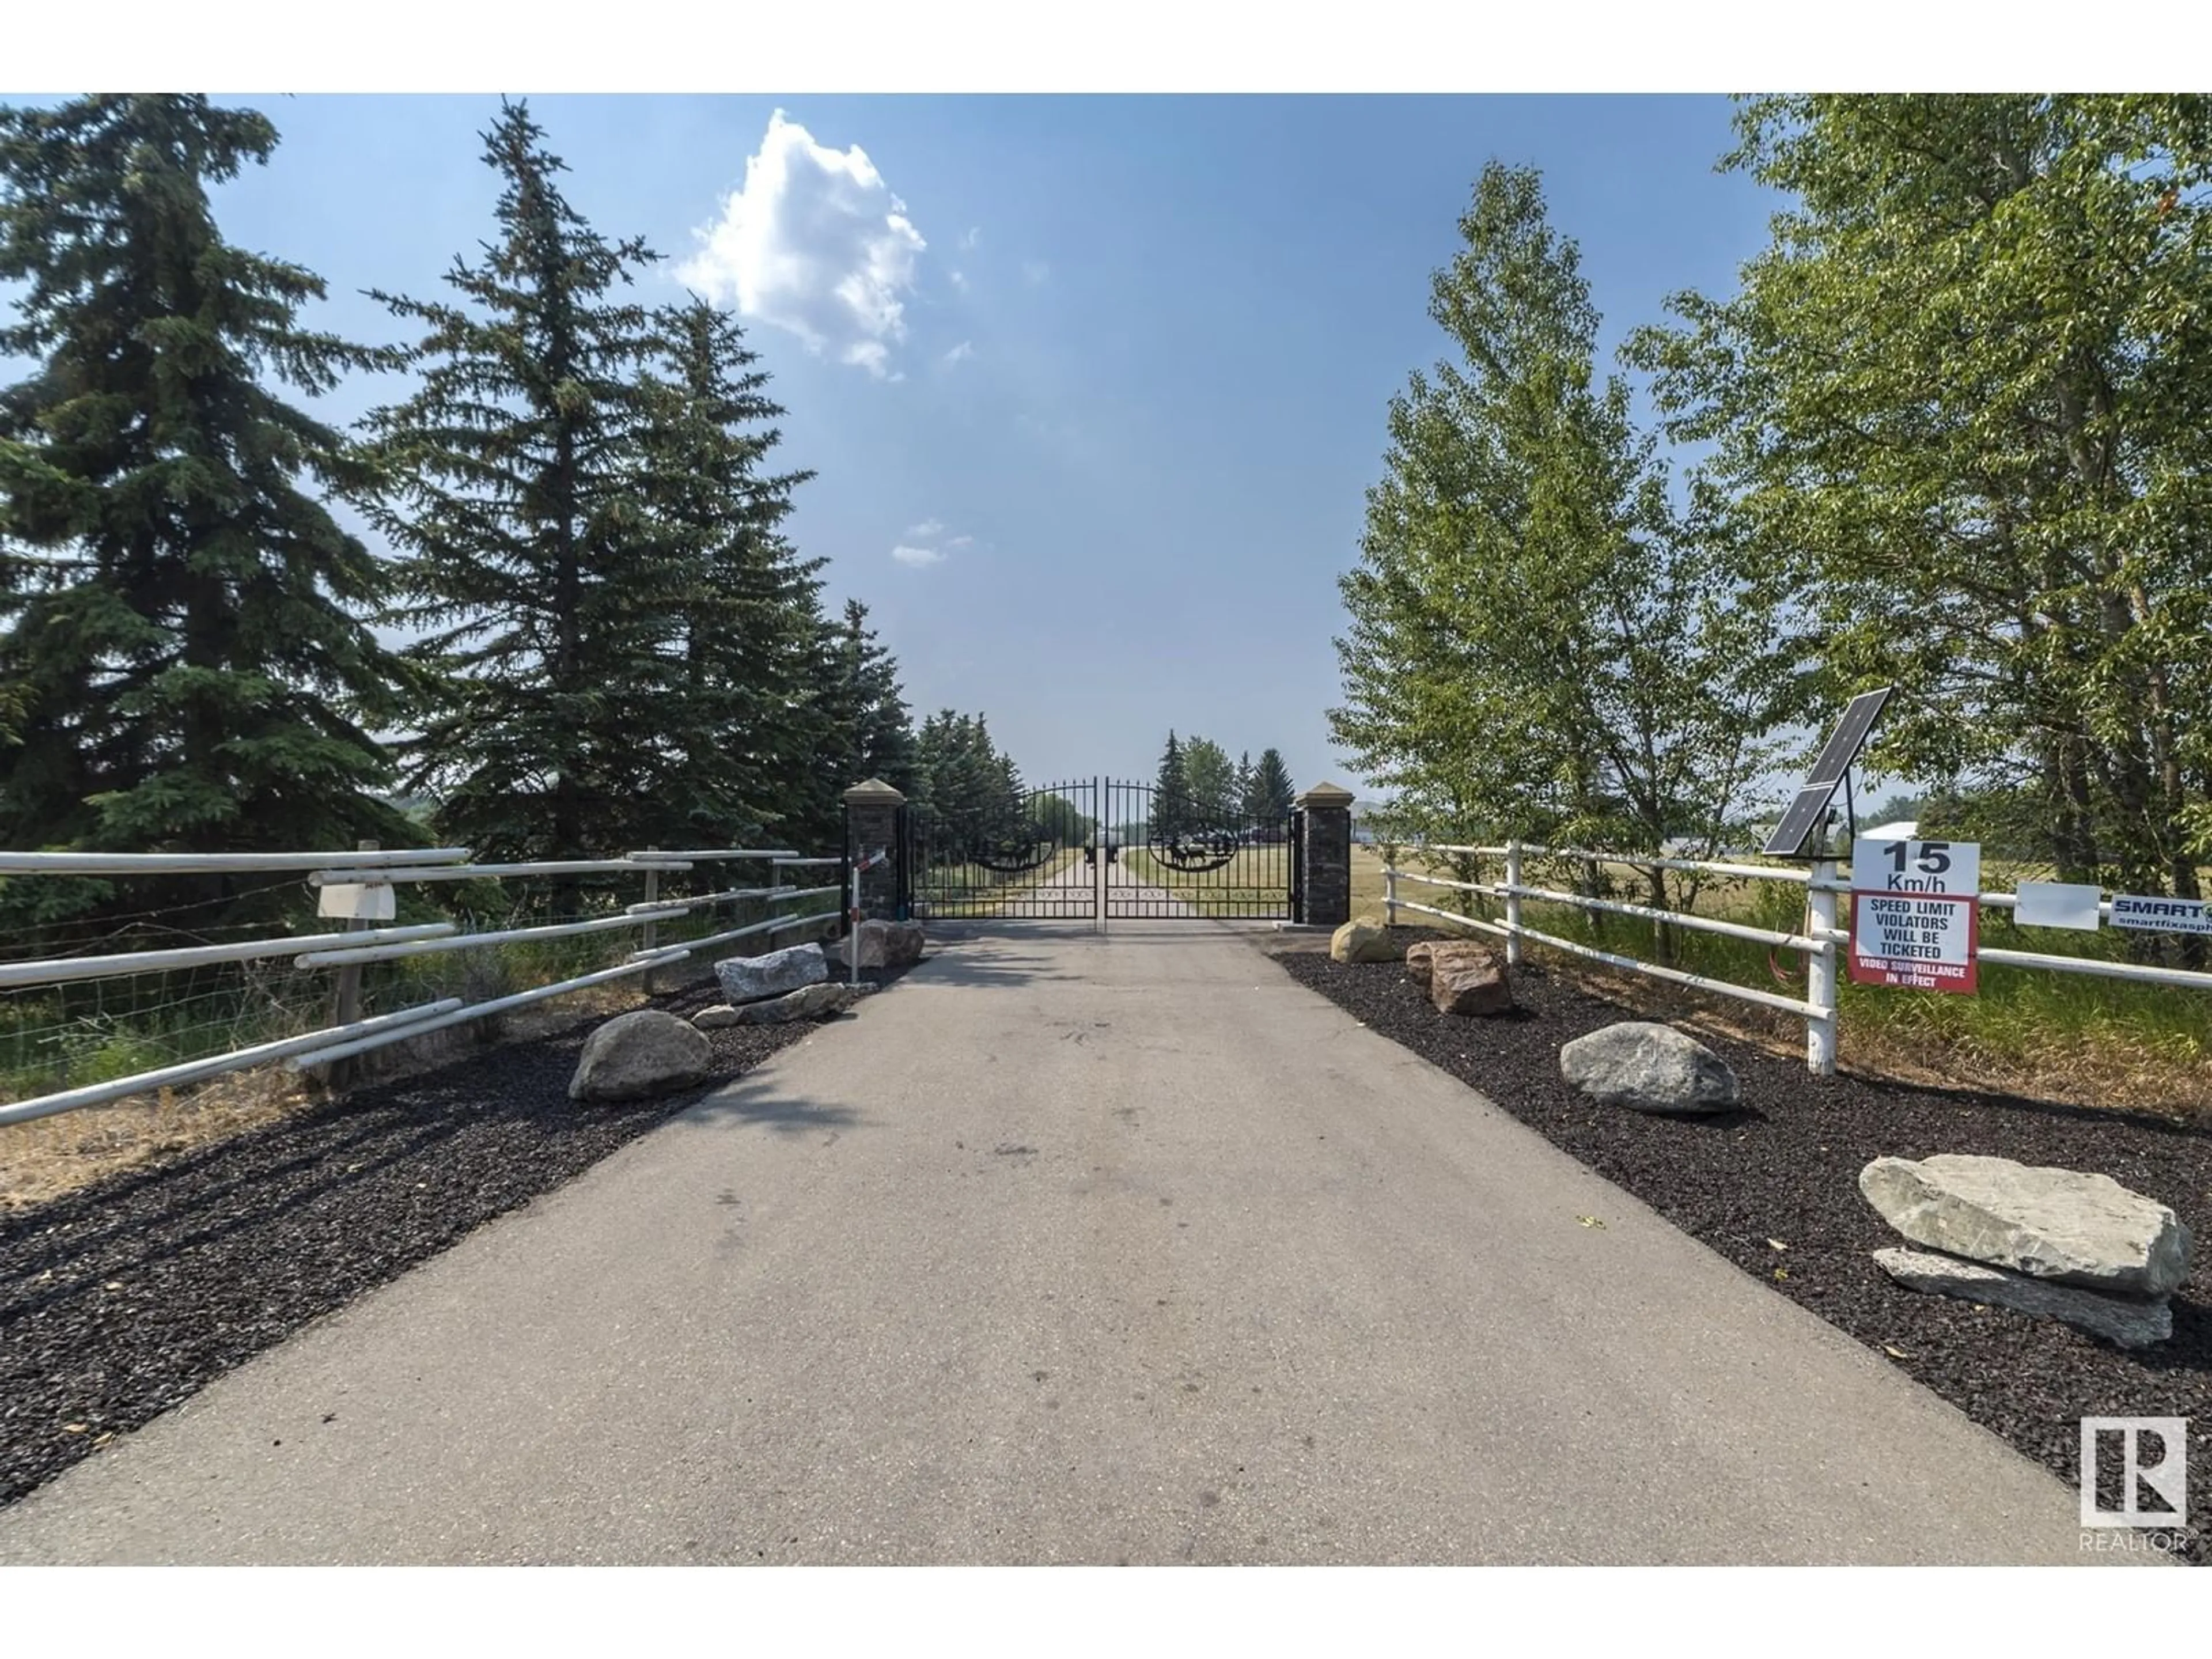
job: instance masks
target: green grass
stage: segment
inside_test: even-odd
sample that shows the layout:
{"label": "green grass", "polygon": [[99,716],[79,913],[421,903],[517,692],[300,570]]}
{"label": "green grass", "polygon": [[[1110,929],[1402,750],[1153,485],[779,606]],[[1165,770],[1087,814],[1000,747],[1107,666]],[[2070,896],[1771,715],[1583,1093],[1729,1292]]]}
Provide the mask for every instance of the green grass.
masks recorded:
{"label": "green grass", "polygon": [[[913,897],[927,908],[927,915],[945,919],[976,919],[1002,915],[1009,906],[1033,897],[1041,897],[1052,905],[1064,902],[1054,893],[1038,894],[1036,890],[1084,860],[1081,848],[1065,847],[1036,869],[1012,875],[973,864],[932,865],[915,872]],[[1065,902],[1072,907],[1078,896],[1071,891]]]}
{"label": "green grass", "polygon": [[[1984,962],[1975,995],[1838,984],[1839,1051],[1844,1064],[1895,1072],[1921,1072],[2101,1104],[2179,1109],[2212,1106],[2212,993]],[[1629,917],[1603,916],[1549,901],[1523,900],[1522,923],[1559,938],[1735,983],[1802,999],[1807,993],[1804,953],[1676,928],[1662,944],[1656,924]],[[1800,927],[1805,893],[1794,884],[1731,879],[1699,893],[1695,914],[1784,931]],[[1981,945],[2117,961],[2138,936],[2108,928],[2097,933],[2021,927],[2003,910],[1982,911]],[[1399,896],[1485,920],[1503,921],[1503,903],[1464,892],[1401,882]],[[1384,909],[1382,861],[1374,848],[1354,849],[1353,914],[1381,917]],[[1802,1029],[1786,1015],[1765,1019],[1755,1007],[1705,995],[1698,1003],[1729,1011],[1790,1042]],[[1527,943],[1531,957],[1573,973],[1610,972],[1601,965]],[[1564,889],[1569,878],[1559,866],[1533,862],[1523,871],[1526,883]],[[1984,889],[1997,891],[2040,872],[1985,869]],[[1620,866],[1620,900],[1642,903],[1649,898]],[[1401,911],[1401,925],[1446,925],[1419,914]],[[1487,861],[1480,878],[1502,880],[1502,860]],[[1647,978],[1656,994],[1674,991]]]}
{"label": "green grass", "polygon": [[1144,848],[1125,848],[1118,856],[1129,880],[1158,888],[1199,915],[1214,916],[1287,915],[1291,850],[1286,845],[1240,849],[1220,869],[1194,872],[1180,870]]}
{"label": "green grass", "polygon": [[[337,975],[331,969],[300,969],[282,958],[229,968],[89,981],[0,997],[0,1103],[114,1079],[315,1030],[331,1023]],[[362,974],[362,1012],[376,1015],[453,996],[472,1005],[620,964],[643,944],[643,929],[624,930],[420,955],[366,966]],[[833,896],[823,896],[793,905],[744,899],[657,926],[657,945],[674,945],[781,914],[826,917],[838,908]],[[716,947],[678,967],[692,972],[723,956],[756,953],[820,935],[818,927],[757,934]],[[464,926],[480,933],[544,920],[505,912],[468,918]],[[403,916],[404,921],[438,919],[439,912]]]}

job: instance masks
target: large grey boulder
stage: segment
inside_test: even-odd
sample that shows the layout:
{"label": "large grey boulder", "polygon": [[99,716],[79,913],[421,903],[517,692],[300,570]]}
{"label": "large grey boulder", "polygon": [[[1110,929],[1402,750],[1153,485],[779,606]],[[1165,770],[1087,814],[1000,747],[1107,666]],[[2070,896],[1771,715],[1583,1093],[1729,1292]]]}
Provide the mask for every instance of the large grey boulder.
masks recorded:
{"label": "large grey boulder", "polygon": [[1621,1022],[1569,1042],[1560,1048],[1561,1073],[1569,1085],[1603,1102],[1650,1114],[1703,1115],[1729,1110],[1741,1103],[1741,1086],[1730,1067],[1707,1047],[1667,1025],[1649,1022]]}
{"label": "large grey boulder", "polygon": [[1501,955],[1485,945],[1470,941],[1452,941],[1436,945],[1427,955],[1427,987],[1431,1003],[1441,1013],[1462,1016],[1486,1016],[1508,1012],[1516,1006],[1506,965]]}
{"label": "large grey boulder", "polygon": [[828,977],[829,963],[820,943],[806,943],[756,957],[727,958],[715,963],[715,972],[727,1002],[735,1005],[780,996],[805,986],[820,982]]}
{"label": "large grey boulder", "polygon": [[860,968],[893,969],[908,966],[920,960],[926,943],[924,929],[920,922],[872,919],[862,921],[854,933],[822,945],[826,958],[850,969],[853,949],[857,945]]}
{"label": "large grey boulder", "polygon": [[602,1102],[631,1100],[671,1092],[704,1081],[712,1068],[712,1050],[706,1036],[679,1018],[658,1010],[641,1009],[616,1017],[594,1030],[585,1044],[568,1092],[573,1100]]}
{"label": "large grey boulder", "polygon": [[1915,1243],[2048,1280],[2145,1297],[2166,1296],[2188,1276],[2193,1241],[2173,1210],[2104,1176],[1975,1155],[1939,1154],[1922,1160],[1879,1158],[1863,1168],[1858,1186],[1870,1205],[1905,1237]]}
{"label": "large grey boulder", "polygon": [[2148,1301],[2109,1296],[1948,1255],[1900,1247],[1875,1251],[1875,1260],[1890,1277],[1911,1289],[1953,1296],[2064,1322],[2126,1348],[2145,1347],[2172,1337],[2172,1316],[2169,1304],[2163,1299]]}
{"label": "large grey boulder", "polygon": [[860,1000],[860,988],[827,982],[806,987],[782,996],[735,1007],[731,1023],[738,1025],[776,1024],[805,1019],[824,1018],[845,1011]]}
{"label": "large grey boulder", "polygon": [[1340,963],[1379,963],[1399,960],[1401,949],[1382,924],[1370,917],[1359,917],[1346,922],[1333,932],[1329,955],[1333,960]]}

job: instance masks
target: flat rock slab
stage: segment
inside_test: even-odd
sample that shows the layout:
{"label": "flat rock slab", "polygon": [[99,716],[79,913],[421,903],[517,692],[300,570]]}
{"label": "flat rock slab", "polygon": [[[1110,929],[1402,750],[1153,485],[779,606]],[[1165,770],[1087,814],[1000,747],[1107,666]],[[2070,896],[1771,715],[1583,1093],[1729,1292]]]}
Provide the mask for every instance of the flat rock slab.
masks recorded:
{"label": "flat rock slab", "polygon": [[1858,1186],[1869,1204],[1906,1239],[1936,1250],[2050,1281],[2142,1297],[2166,1297],[2188,1277],[2193,1240],[2172,1209],[2104,1176],[1975,1155],[1939,1154],[1920,1160],[1879,1158],[1863,1169]]}
{"label": "flat rock slab", "polygon": [[857,988],[846,985],[823,983],[806,987],[781,997],[735,1007],[731,1023],[740,1025],[785,1024],[803,1019],[828,1018],[845,1011],[860,999]]}
{"label": "flat rock slab", "polygon": [[1655,1115],[1702,1115],[1729,1110],[1741,1103],[1741,1086],[1732,1070],[1710,1048],[1669,1026],[1650,1022],[1622,1022],[1569,1042],[1559,1051],[1560,1073],[1570,1085],[1601,1101]]}
{"label": "flat rock slab", "polygon": [[827,979],[830,963],[820,943],[807,943],[756,957],[727,958],[715,963],[715,973],[727,1002],[737,1005],[776,997]]}
{"label": "flat rock slab", "polygon": [[708,1075],[713,1064],[711,1046],[702,1032],[676,1016],[654,1009],[642,1009],[620,1015],[598,1028],[586,1042],[568,1091],[572,1100],[615,1102],[649,1097],[697,1084]]}
{"label": "flat rock slab", "polygon": [[1891,1278],[1913,1290],[1943,1294],[2063,1322],[2127,1348],[2141,1348],[2169,1340],[2172,1330],[2170,1305],[2164,1300],[2147,1301],[2124,1299],[1936,1253],[1893,1247],[1874,1252],[1875,1261]]}

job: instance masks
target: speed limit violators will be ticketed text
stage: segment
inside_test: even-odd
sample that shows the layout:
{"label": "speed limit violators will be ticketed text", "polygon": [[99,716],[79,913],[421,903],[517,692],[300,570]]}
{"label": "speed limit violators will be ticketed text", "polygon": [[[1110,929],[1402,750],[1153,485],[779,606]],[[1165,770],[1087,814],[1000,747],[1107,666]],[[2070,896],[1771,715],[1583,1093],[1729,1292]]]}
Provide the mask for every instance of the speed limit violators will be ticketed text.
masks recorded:
{"label": "speed limit violators will be ticketed text", "polygon": [[1847,970],[1855,983],[1972,994],[1978,985],[1979,848],[1975,843],[1930,841],[1856,842],[1852,858],[1852,923]]}

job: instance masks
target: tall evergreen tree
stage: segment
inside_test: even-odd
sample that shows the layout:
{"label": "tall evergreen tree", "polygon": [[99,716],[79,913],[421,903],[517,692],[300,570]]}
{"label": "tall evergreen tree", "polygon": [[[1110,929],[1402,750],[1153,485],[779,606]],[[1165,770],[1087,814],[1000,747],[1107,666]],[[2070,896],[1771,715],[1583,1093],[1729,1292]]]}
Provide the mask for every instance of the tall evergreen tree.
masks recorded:
{"label": "tall evergreen tree", "polygon": [[1176,840],[1197,827],[1184,760],[1183,747],[1171,728],[1160,762],[1154,785],[1150,822],[1150,838],[1162,843]]}
{"label": "tall evergreen tree", "polygon": [[1261,823],[1278,823],[1288,817],[1294,805],[1295,792],[1292,780],[1280,752],[1272,746],[1265,750],[1253,771],[1248,797],[1247,812]]}
{"label": "tall evergreen tree", "polygon": [[669,649],[683,562],[648,524],[641,495],[641,430],[653,403],[641,370],[659,343],[647,310],[615,297],[654,256],[636,239],[611,243],[589,228],[557,188],[564,167],[522,104],[509,104],[484,136],[484,160],[504,181],[495,211],[498,236],[475,265],[457,260],[446,279],[459,304],[375,295],[428,331],[408,355],[421,377],[416,395],[370,417],[386,482],[366,502],[374,520],[404,555],[404,620],[429,630],[412,654],[442,677],[441,691],[410,751],[410,786],[434,792],[438,831],[490,859],[569,859],[616,853],[650,835],[647,787],[680,759],[687,733],[657,729],[682,671]]}
{"label": "tall evergreen tree", "polygon": [[874,777],[908,793],[915,783],[917,753],[908,712],[898,679],[896,661],[867,623],[868,608],[858,599],[848,599],[840,619],[822,623],[817,649],[817,760],[811,772],[817,805],[811,834],[827,845],[840,834],[842,791],[854,784]]}
{"label": "tall evergreen tree", "polygon": [[314,491],[354,477],[357,464],[341,435],[278,396],[271,380],[317,394],[374,354],[299,325],[299,307],[325,293],[314,273],[227,243],[213,219],[207,189],[270,157],[278,135],[260,113],[215,107],[204,96],[99,96],[45,110],[0,109],[0,277],[26,283],[0,352],[34,359],[38,367],[0,395],[0,845],[129,850],[232,851],[345,848],[364,835],[404,845],[418,837],[377,795],[390,763],[372,732],[392,714],[404,675],[366,623],[385,592],[385,574],[360,541],[343,532]]}
{"label": "tall evergreen tree", "polygon": [[665,772],[649,788],[653,817],[644,831],[665,846],[745,844],[775,833],[811,790],[811,716],[818,695],[815,654],[823,630],[817,572],[824,561],[799,559],[781,532],[793,491],[811,472],[765,471],[783,411],[765,392],[768,380],[734,319],[696,299],[659,315],[665,371],[650,378],[640,497],[651,515],[646,532],[661,542],[669,586],[665,635],[655,647],[667,659],[656,729],[676,738],[663,753]]}

